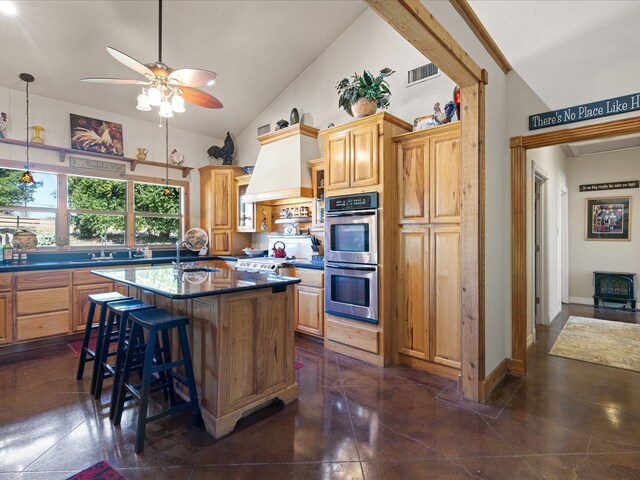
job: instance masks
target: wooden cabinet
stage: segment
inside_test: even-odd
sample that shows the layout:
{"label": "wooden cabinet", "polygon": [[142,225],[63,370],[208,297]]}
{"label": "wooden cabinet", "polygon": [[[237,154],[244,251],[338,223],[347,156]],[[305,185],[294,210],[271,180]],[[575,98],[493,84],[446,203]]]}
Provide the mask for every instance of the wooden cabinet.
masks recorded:
{"label": "wooden cabinet", "polygon": [[209,234],[209,253],[213,255],[218,254],[229,254],[240,251],[241,249],[250,245],[250,235],[245,233],[238,233],[236,227],[236,190],[235,177],[243,175],[245,171],[240,167],[224,166],[208,166],[200,169],[200,226]]}
{"label": "wooden cabinet", "polygon": [[309,163],[311,170],[313,197],[314,200],[312,206],[312,221],[311,230],[318,231],[324,230],[325,208],[325,177],[324,158],[314,160],[310,160]]}
{"label": "wooden cabinet", "polygon": [[13,277],[11,273],[2,273],[0,276],[0,345],[8,344],[13,342],[13,310],[12,279]]}
{"label": "wooden cabinet", "polygon": [[16,341],[22,341],[62,334],[69,333],[70,303],[70,274],[68,270],[58,271],[22,272],[15,274],[15,307]]}
{"label": "wooden cabinet", "polygon": [[295,295],[294,324],[297,331],[308,334],[320,337],[324,337],[324,271],[318,270],[299,268],[289,271],[285,275],[297,277],[301,279],[301,283],[295,285]]}
{"label": "wooden cabinet", "polygon": [[252,175],[243,175],[235,178],[236,192],[235,196],[237,203],[236,228],[238,232],[270,232],[272,229],[272,219],[271,206],[266,204],[250,202],[245,201],[244,198],[251,176]]}
{"label": "wooden cabinet", "polygon": [[326,136],[324,142],[324,147],[326,167],[325,175],[326,187],[327,190],[335,190],[348,188],[351,186],[350,159],[350,149],[351,131],[342,131],[331,135]]}
{"label": "wooden cabinet", "polygon": [[461,352],[461,264],[460,209],[461,176],[460,163],[460,124],[456,123],[395,137],[396,189],[396,216],[398,228],[395,236],[397,279],[395,290],[395,310],[396,346],[400,362],[454,378],[460,370]]}
{"label": "wooden cabinet", "polygon": [[[73,307],[71,320],[72,324],[71,328],[72,332],[84,331],[90,304],[88,297],[93,294],[108,293],[113,291],[113,283],[105,283],[107,284],[89,285],[81,285],[72,287],[72,300]],[[100,308],[96,308],[96,312],[95,319],[99,318]]]}

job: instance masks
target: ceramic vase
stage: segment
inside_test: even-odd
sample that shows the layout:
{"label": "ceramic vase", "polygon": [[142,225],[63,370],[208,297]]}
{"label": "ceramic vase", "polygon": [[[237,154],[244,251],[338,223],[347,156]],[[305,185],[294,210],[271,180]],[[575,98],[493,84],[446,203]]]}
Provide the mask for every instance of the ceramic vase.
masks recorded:
{"label": "ceramic vase", "polygon": [[45,130],[44,127],[38,126],[33,126],[30,128],[34,130],[34,134],[30,141],[31,143],[35,143],[44,144],[45,142],[41,135]]}
{"label": "ceramic vase", "polygon": [[290,116],[290,125],[294,125],[299,123],[300,120],[299,115],[297,108],[293,108],[291,111]]}
{"label": "ceramic vase", "polygon": [[376,101],[372,100],[368,100],[364,97],[360,97],[359,99],[355,101],[352,105],[352,111],[355,118],[362,118],[374,114],[377,110],[377,105]]}

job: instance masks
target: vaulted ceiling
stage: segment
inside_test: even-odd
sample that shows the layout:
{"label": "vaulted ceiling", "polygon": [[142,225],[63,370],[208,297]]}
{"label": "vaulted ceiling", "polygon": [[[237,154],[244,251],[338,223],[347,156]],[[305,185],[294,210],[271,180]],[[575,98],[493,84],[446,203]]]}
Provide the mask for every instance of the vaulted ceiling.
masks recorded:
{"label": "vaulted ceiling", "polygon": [[[318,0],[220,0],[214,1],[166,0],[163,4],[163,62],[174,68],[200,68],[217,72],[218,78],[215,86],[202,88],[222,101],[224,109],[212,110],[187,104],[187,112],[176,115],[172,121],[174,126],[220,138],[229,130],[237,133],[254,118],[340,35],[367,7],[359,0],[328,1]],[[136,73],[119,63],[107,53],[106,47],[111,46],[146,64],[158,60],[158,2],[134,0],[68,0],[26,1],[14,0],[20,12],[16,17],[0,15],[0,86],[23,89],[23,84],[17,76],[22,72],[32,73],[37,79],[30,89],[32,93],[147,120],[160,120],[156,112],[139,112],[135,108],[138,89],[134,86],[87,84],[79,80],[84,77],[141,78]]]}

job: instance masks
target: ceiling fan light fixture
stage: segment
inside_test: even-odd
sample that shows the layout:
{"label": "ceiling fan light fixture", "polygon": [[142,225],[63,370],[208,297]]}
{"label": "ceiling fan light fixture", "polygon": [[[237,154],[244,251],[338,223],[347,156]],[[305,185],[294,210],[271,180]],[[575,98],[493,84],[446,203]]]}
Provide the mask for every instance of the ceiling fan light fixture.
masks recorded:
{"label": "ceiling fan light fixture", "polygon": [[171,105],[171,103],[167,100],[163,100],[160,105],[159,111],[159,115],[166,118],[170,118],[173,117],[173,111]]}
{"label": "ceiling fan light fixture", "polygon": [[148,96],[144,89],[143,89],[137,97],[137,104],[136,108],[141,111],[150,111],[151,109],[151,105],[150,107]]}
{"label": "ceiling fan light fixture", "polygon": [[171,107],[173,111],[177,113],[181,113],[185,112],[185,108],[184,99],[178,94],[174,94],[171,101]]}
{"label": "ceiling fan light fixture", "polygon": [[154,106],[160,106],[162,102],[162,95],[161,91],[157,87],[153,86],[149,88],[147,93],[149,105]]}

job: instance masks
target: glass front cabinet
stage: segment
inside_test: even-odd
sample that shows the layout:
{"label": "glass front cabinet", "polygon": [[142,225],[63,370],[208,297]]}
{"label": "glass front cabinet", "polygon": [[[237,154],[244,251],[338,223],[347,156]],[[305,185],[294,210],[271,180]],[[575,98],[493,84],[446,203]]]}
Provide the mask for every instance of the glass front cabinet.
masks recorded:
{"label": "glass front cabinet", "polygon": [[312,209],[312,223],[311,230],[315,231],[324,230],[325,208],[325,188],[324,165],[324,158],[307,161],[311,169],[313,194],[314,198]]}
{"label": "glass front cabinet", "polygon": [[237,209],[236,228],[238,232],[270,232],[272,229],[271,206],[265,204],[249,202],[245,201],[245,195],[251,175],[243,175],[236,177],[236,187]]}

